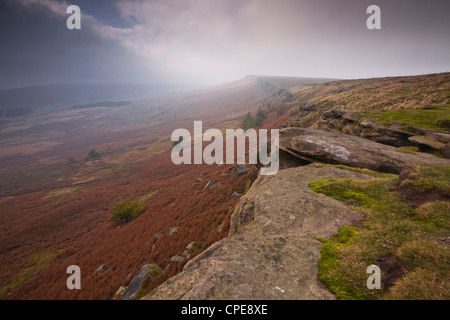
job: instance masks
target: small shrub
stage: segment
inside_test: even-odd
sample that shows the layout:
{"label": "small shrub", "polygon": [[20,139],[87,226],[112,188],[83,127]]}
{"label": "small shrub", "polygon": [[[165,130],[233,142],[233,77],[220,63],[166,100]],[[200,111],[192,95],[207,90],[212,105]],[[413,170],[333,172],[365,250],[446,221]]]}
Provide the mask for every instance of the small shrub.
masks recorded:
{"label": "small shrub", "polygon": [[85,161],[89,161],[93,159],[100,158],[101,156],[102,155],[95,150],[96,149],[91,149],[88,154],[88,155],[85,159]]}
{"label": "small shrub", "polygon": [[88,156],[88,157],[92,158],[92,159],[101,157],[101,155],[94,149],[93,149],[89,151]]}
{"label": "small shrub", "polygon": [[259,107],[254,117],[251,116],[250,112],[248,112],[246,116],[242,121],[241,125],[243,130],[245,131],[249,129],[257,127],[261,127],[268,114],[270,114],[275,109],[269,103],[265,108]]}
{"label": "small shrub", "polygon": [[145,204],[130,200],[125,200],[127,201],[122,201],[116,204],[116,205],[112,210],[112,214],[110,218],[111,222],[128,222],[136,218],[139,214],[143,212],[145,208]]}
{"label": "small shrub", "polygon": [[254,120],[251,115],[249,111],[247,115],[243,120],[242,123],[242,128],[243,130],[247,130],[254,127]]}

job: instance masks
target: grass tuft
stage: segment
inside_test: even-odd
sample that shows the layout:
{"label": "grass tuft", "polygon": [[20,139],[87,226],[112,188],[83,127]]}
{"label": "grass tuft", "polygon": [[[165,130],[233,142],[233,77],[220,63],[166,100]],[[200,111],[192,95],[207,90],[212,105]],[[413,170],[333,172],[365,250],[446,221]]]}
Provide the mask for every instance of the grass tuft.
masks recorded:
{"label": "grass tuft", "polygon": [[421,109],[401,110],[389,110],[381,112],[368,112],[358,117],[361,118],[370,118],[374,121],[387,127],[389,127],[395,123],[399,124],[403,128],[407,129],[408,124],[409,125],[417,127],[427,128],[444,131],[450,131],[450,106],[427,106]]}
{"label": "grass tuft", "polygon": [[[317,239],[324,244],[321,250],[322,259],[319,265],[319,279],[340,299],[450,299],[449,285],[450,261],[450,250],[448,244],[443,243],[441,239],[447,239],[450,234],[450,201],[436,201],[423,204],[417,209],[408,206],[400,200],[396,192],[392,190],[392,183],[398,176],[389,175],[366,180],[340,179],[323,179],[312,182],[308,185],[316,192],[322,193],[344,202],[352,209],[360,211],[366,218],[363,228],[344,227],[331,240]],[[388,268],[382,269],[382,290],[369,290],[366,286],[367,275],[366,270],[369,265],[376,264],[391,256],[399,258],[399,265],[395,265],[400,278],[391,283],[387,280],[396,272]],[[423,181],[422,186],[446,188],[450,180],[445,177],[449,167],[419,166],[414,169],[415,181]]]}

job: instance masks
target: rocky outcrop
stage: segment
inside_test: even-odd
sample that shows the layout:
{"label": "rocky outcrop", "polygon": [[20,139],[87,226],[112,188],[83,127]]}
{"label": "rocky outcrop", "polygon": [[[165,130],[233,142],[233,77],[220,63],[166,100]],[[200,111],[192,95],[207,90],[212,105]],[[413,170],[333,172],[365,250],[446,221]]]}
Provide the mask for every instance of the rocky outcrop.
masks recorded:
{"label": "rocky outcrop", "polygon": [[295,127],[318,129],[329,131],[338,131],[347,134],[356,136],[380,143],[396,147],[415,146],[426,152],[436,150],[445,158],[450,158],[450,133],[426,128],[415,127],[410,125],[405,125],[401,126],[397,123],[387,127],[373,121],[360,112],[345,109],[344,105],[338,105],[328,108],[318,107],[310,103],[303,103],[291,112],[291,117],[281,128]]}
{"label": "rocky outcrop", "polygon": [[423,148],[427,148],[433,150],[439,151],[442,156],[446,158],[450,159],[450,133],[438,132],[432,130],[428,130],[422,135],[417,135],[407,138],[412,142]]}
{"label": "rocky outcrop", "polygon": [[207,181],[209,182],[205,185],[204,190],[208,190],[214,187],[217,183],[218,182],[211,181]]}
{"label": "rocky outcrop", "polygon": [[187,263],[182,272],[165,282],[144,298],[147,299],[335,299],[333,295],[317,280],[317,265],[320,259],[321,243],[315,239],[319,237],[330,238],[341,226],[349,225],[359,219],[358,213],[349,210],[340,202],[324,195],[313,192],[308,186],[308,182],[323,178],[371,178],[355,172],[329,167],[320,167],[313,164],[279,171],[276,176],[260,176],[246,195],[242,197],[232,216],[230,236],[216,243]]}
{"label": "rocky outcrop", "polygon": [[316,129],[296,128],[285,128],[280,131],[280,149],[300,158],[312,162],[320,162],[336,164],[342,164],[354,167],[367,168],[372,170],[395,173],[399,173],[415,164],[428,164],[432,163],[437,164],[450,165],[450,161],[448,160],[436,157],[430,154],[422,153],[411,154],[402,152],[394,147],[382,144],[355,136],[337,132],[325,131]]}
{"label": "rocky outcrop", "polygon": [[408,138],[409,141],[432,148],[436,150],[440,150],[440,149],[445,147],[445,144],[440,142],[433,139],[428,138],[428,137],[420,135],[421,136],[412,136]]}
{"label": "rocky outcrop", "polygon": [[339,105],[329,108],[319,108],[309,103],[306,103],[299,106],[297,110],[292,114],[285,127],[297,127],[321,129],[328,131],[339,131],[346,134],[358,136],[367,139],[380,143],[397,147],[406,146],[414,146],[415,144],[407,139],[415,134],[399,129],[394,126],[389,128],[365,118],[359,118],[360,112],[350,110],[346,110],[344,106]]}
{"label": "rocky outcrop", "polygon": [[[168,280],[149,294],[143,299],[261,299],[335,299],[334,295],[318,281],[317,265],[321,258],[320,253],[321,244],[316,238],[328,238],[337,233],[340,227],[353,224],[360,219],[357,213],[348,209],[344,204],[327,196],[313,192],[308,186],[308,182],[324,178],[340,178],[373,179],[369,176],[359,173],[328,166],[320,166],[316,162],[340,164],[379,171],[398,173],[416,164],[439,164],[450,165],[450,160],[439,158],[430,154],[416,152],[379,143],[356,136],[335,131],[306,128],[285,128],[280,131],[280,150],[306,162],[315,162],[308,165],[281,170],[274,176],[259,176],[247,194],[241,198],[231,218],[229,237],[221,240],[188,262],[181,273]],[[440,139],[445,141],[445,136],[438,135],[433,139]]]}
{"label": "rocky outcrop", "polygon": [[102,277],[104,275],[105,269],[105,267],[102,263],[102,265],[98,267],[95,271],[96,274],[100,277]]}
{"label": "rocky outcrop", "polygon": [[323,128],[327,128],[339,131],[343,133],[357,136],[380,143],[397,147],[415,145],[407,139],[415,134],[399,129],[396,126],[386,127],[385,126],[374,122],[366,118],[359,118],[360,113],[353,111],[344,109],[343,106],[336,106],[321,112],[323,124],[319,127]]}
{"label": "rocky outcrop", "polygon": [[231,177],[230,178],[230,179],[234,179],[241,175],[246,174],[244,173],[250,172],[250,169],[245,165],[239,165],[239,164],[233,167],[229,167],[235,169],[235,171]]}
{"label": "rocky outcrop", "polygon": [[176,233],[178,232],[179,227],[172,227],[170,228],[169,229],[169,235],[171,236]]}
{"label": "rocky outcrop", "polygon": [[[121,300],[134,300],[139,292],[141,288],[146,277],[149,275],[151,267],[155,265],[151,264],[147,264],[143,266],[133,278],[127,288],[124,290],[125,287],[118,288],[123,292]],[[116,296],[120,294],[119,290],[116,294]]]}
{"label": "rocky outcrop", "polygon": [[174,256],[172,257],[171,258],[171,262],[174,263],[180,262],[184,260],[186,258],[182,256]]}

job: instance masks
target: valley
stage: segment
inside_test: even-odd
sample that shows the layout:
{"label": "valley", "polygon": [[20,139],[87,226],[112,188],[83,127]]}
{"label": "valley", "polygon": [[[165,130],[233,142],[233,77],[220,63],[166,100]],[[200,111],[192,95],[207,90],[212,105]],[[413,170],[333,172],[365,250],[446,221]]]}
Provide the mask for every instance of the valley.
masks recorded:
{"label": "valley", "polygon": [[[230,216],[239,199],[235,194],[242,194],[257,174],[255,166],[243,174],[233,175],[235,169],[230,165],[174,165],[169,157],[173,145],[169,135],[177,128],[191,127],[195,120],[202,120],[205,128],[237,128],[248,111],[253,114],[262,106],[270,103],[276,108],[266,119],[264,125],[271,129],[282,122],[288,110],[281,110],[284,88],[274,81],[251,76],[239,81],[205,89],[197,89],[180,93],[173,90],[155,97],[120,96],[118,101],[130,101],[131,105],[97,106],[95,102],[72,100],[65,104],[37,107],[31,115],[2,119],[0,135],[1,158],[0,231],[0,296],[7,299],[111,299],[120,286],[128,283],[133,275],[146,263],[153,263],[163,270],[159,278],[144,286],[143,294],[180,271],[188,259],[173,263],[170,258],[180,255],[189,243],[194,243],[190,258],[203,251],[210,245],[228,234]],[[117,225],[108,221],[114,204],[124,200],[137,200],[145,205],[145,211],[130,223]],[[65,269],[70,265],[80,265],[83,279],[82,290],[67,290]],[[282,79],[296,85],[307,83],[317,83],[319,79]],[[211,181],[215,183],[212,189],[205,190],[205,185]],[[81,103],[89,108],[72,108]],[[97,156],[93,158],[88,156],[93,149]],[[114,101],[100,96],[101,101]]]}

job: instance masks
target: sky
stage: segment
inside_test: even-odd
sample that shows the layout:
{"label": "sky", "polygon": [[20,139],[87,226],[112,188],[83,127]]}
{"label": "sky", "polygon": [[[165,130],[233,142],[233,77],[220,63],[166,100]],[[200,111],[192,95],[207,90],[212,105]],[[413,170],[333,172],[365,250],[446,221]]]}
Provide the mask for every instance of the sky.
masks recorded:
{"label": "sky", "polygon": [[[181,84],[215,84],[239,79],[247,75],[264,75],[339,78],[346,79],[423,74],[450,71],[450,0],[417,1],[413,0],[169,0],[15,0],[0,0],[0,89],[49,84],[108,82],[166,83]],[[365,24],[370,15],[366,13],[367,7],[374,4],[381,8],[381,30],[369,30]],[[81,10],[81,30],[69,30],[65,24],[70,15],[66,12],[68,5],[78,5]]]}

